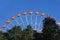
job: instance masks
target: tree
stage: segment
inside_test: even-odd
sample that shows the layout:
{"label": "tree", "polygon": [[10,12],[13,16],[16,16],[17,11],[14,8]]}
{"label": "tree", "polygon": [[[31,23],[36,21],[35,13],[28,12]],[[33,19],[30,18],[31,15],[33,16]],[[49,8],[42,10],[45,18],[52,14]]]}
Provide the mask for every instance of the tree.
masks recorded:
{"label": "tree", "polygon": [[21,38],[21,32],[22,30],[20,26],[16,26],[14,27],[10,30],[8,31],[9,37],[10,40],[20,40]]}
{"label": "tree", "polygon": [[41,33],[35,32],[34,35],[34,40],[43,40],[43,34]]}
{"label": "tree", "polygon": [[34,39],[33,34],[33,33],[32,29],[30,25],[29,26],[28,24],[27,29],[23,30],[22,34],[23,32],[22,36],[22,40],[33,40]]}
{"label": "tree", "polygon": [[[60,40],[60,28],[58,29],[58,36],[57,36],[57,40]],[[60,27],[60,26],[59,26]]]}
{"label": "tree", "polygon": [[42,29],[43,33],[43,37],[45,38],[42,39],[47,40],[56,40],[56,36],[58,35],[58,27],[56,23],[56,20],[53,18],[48,18],[48,17],[44,19],[43,22],[43,31]]}
{"label": "tree", "polygon": [[7,38],[2,34],[4,33],[0,33],[0,40],[7,40]]}

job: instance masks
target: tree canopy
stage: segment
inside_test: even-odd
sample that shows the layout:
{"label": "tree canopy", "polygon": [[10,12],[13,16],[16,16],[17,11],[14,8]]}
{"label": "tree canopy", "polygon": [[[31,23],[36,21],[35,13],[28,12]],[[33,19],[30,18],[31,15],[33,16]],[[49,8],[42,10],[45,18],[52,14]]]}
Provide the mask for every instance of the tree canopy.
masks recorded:
{"label": "tree canopy", "polygon": [[60,29],[57,28],[60,27],[56,24],[56,20],[54,18],[50,18],[46,17],[43,21],[43,27],[41,32],[43,33],[40,33],[35,30],[34,31],[31,25],[27,25],[27,28],[22,30],[21,26],[19,25],[20,26],[15,26],[10,30],[8,30],[5,34],[4,32],[0,32],[0,40],[60,40]]}

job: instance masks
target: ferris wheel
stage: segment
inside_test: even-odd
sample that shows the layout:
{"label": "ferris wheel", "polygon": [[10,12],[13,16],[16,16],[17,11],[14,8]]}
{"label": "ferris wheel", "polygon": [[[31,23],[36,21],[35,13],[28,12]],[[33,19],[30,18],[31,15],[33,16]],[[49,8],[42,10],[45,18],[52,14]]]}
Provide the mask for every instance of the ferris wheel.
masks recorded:
{"label": "ferris wheel", "polygon": [[[2,28],[6,29],[5,28],[8,28],[8,29],[12,27],[14,27],[12,25],[15,25],[15,22],[17,25],[20,25],[22,27],[22,30],[27,27],[27,25],[31,25],[33,29],[38,31],[38,30],[41,30],[41,27],[40,26],[42,22],[41,22],[41,19],[40,19],[41,17],[44,18],[45,17],[45,13],[43,12],[40,13],[39,11],[36,11],[34,12],[31,10],[29,12],[23,11],[22,13],[19,12],[16,15],[11,16],[11,18],[8,18],[5,23],[2,25]],[[0,32],[2,32],[2,30],[0,29]],[[50,16],[47,17],[50,18]],[[10,25],[11,23],[12,25]],[[18,20],[19,19],[19,20]],[[10,25],[10,26],[9,26]],[[11,27],[10,26],[11,26]]]}

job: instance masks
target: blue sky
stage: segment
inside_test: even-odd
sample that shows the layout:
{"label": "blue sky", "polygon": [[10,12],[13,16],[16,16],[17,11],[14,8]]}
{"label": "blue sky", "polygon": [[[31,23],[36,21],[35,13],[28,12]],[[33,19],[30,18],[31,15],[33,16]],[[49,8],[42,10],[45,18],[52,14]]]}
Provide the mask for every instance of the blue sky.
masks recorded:
{"label": "blue sky", "polygon": [[[60,20],[60,0],[0,0],[0,29],[3,23],[5,23],[5,20],[8,19],[13,15],[15,15],[19,12],[21,12],[25,10],[26,10],[28,13],[31,9],[32,11],[39,10],[40,14],[43,10],[45,13],[45,15],[50,15],[51,17],[55,17],[58,23]],[[35,20],[34,18],[33,22]],[[11,23],[10,27],[12,25]],[[38,19],[39,21],[39,16]],[[41,17],[40,16],[40,18],[41,18]],[[18,19],[18,18],[17,17],[17,19]],[[23,17],[23,19],[24,19],[24,18]]]}

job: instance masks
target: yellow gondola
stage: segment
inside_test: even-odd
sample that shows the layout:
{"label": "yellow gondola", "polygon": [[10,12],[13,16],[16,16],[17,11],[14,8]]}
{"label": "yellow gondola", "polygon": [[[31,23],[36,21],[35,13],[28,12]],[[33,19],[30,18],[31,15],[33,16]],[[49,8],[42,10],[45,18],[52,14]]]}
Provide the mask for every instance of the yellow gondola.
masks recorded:
{"label": "yellow gondola", "polygon": [[18,13],[17,16],[20,17],[20,13]]}
{"label": "yellow gondola", "polygon": [[12,16],[12,20],[15,20],[15,18],[16,17]]}
{"label": "yellow gondola", "polygon": [[7,18],[6,23],[8,23],[9,25],[10,22],[9,18],[8,20]]}
{"label": "yellow gondola", "polygon": [[31,15],[33,13],[32,10],[28,13]]}
{"label": "yellow gondola", "polygon": [[42,16],[44,16],[45,15],[43,11],[41,15]]}

